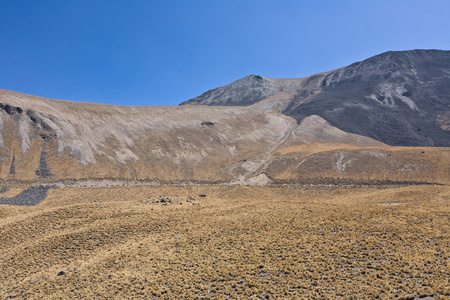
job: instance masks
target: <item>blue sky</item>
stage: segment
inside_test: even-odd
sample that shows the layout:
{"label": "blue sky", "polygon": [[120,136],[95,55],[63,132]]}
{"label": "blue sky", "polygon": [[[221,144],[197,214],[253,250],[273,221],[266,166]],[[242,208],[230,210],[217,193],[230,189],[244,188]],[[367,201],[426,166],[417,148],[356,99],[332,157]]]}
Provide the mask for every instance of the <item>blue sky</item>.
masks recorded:
{"label": "blue sky", "polygon": [[450,50],[450,1],[382,0],[335,1],[243,0],[184,0],[137,1],[131,0],[53,0],[0,0],[0,88],[51,98],[124,105],[176,105],[208,90],[228,83],[250,74],[276,78],[302,77],[338,68],[389,50],[432,49]]}

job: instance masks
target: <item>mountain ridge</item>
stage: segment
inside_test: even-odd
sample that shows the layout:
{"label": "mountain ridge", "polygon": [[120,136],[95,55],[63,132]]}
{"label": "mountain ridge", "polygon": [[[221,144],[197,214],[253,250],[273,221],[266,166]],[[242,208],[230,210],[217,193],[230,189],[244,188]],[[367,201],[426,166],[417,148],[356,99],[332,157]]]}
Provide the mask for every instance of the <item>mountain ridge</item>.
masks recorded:
{"label": "mountain ridge", "polygon": [[[187,106],[161,107],[134,107],[81,103],[43,98],[0,89],[0,179],[17,181],[46,181],[95,179],[154,180],[163,182],[180,181],[207,182],[227,182],[239,177],[253,176],[254,172],[270,162],[272,152],[288,143],[300,144],[313,142],[317,140],[332,142],[336,135],[335,129],[327,123],[318,120],[308,127],[313,129],[309,134],[299,137],[293,134],[305,126],[297,123],[292,117],[266,112],[256,108]],[[368,138],[338,131],[341,141],[360,146],[379,146],[384,144]]]}
{"label": "mountain ridge", "polygon": [[[410,150],[420,156],[419,160],[402,160],[400,155],[390,156],[390,147],[374,139],[343,131],[317,115],[308,116],[298,124],[294,118],[278,113],[269,112],[257,106],[242,107],[198,106],[193,105],[166,107],[134,107],[94,104],[48,99],[0,89],[0,178],[3,182],[60,184],[64,182],[92,185],[109,183],[132,182],[139,184],[201,183],[206,184],[267,184],[272,182],[292,181],[322,183],[339,182],[343,179],[361,183],[382,182],[421,182],[446,184],[449,178],[442,175],[448,173],[448,149],[428,151]],[[389,175],[375,174],[372,162],[374,162]],[[298,149],[298,153],[290,151],[288,156],[276,154],[286,148]],[[342,159],[340,151],[345,151],[344,167],[338,168]],[[288,165],[289,176],[281,169]],[[297,174],[310,174],[300,178]],[[317,149],[312,152],[303,149]]]}
{"label": "mountain ridge", "polygon": [[450,146],[450,131],[448,130],[450,122],[450,51],[442,50],[411,50],[407,51],[389,51],[332,71],[315,74],[305,78],[283,79],[272,79],[255,75],[249,75],[230,84],[214,89],[181,104],[201,105],[242,106],[257,105],[270,98],[279,98],[277,104],[264,106],[292,117],[299,122],[304,118],[311,115],[318,115],[343,131],[359,134],[378,140],[393,146],[433,146],[446,147]]}

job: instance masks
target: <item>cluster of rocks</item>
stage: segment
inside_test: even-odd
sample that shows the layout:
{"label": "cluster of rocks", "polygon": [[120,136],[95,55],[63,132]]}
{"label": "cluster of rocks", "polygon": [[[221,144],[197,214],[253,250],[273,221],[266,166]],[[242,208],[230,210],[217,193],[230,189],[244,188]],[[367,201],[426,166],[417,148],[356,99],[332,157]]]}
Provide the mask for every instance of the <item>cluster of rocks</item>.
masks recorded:
{"label": "cluster of rocks", "polygon": [[[175,204],[182,205],[183,203],[183,200],[179,199],[179,197],[175,195],[176,196],[159,196],[151,203],[156,204],[163,204],[161,205]],[[191,203],[193,205],[199,205],[199,203],[194,201],[196,201],[196,198],[191,196],[188,196],[186,200],[184,202],[189,203]],[[206,195],[202,194],[200,194],[199,197],[202,198],[206,197]]]}
{"label": "cluster of rocks", "polygon": [[164,205],[167,205],[169,203],[173,203],[174,201],[173,202],[172,198],[164,196],[158,196],[154,202],[155,203],[160,203]]}

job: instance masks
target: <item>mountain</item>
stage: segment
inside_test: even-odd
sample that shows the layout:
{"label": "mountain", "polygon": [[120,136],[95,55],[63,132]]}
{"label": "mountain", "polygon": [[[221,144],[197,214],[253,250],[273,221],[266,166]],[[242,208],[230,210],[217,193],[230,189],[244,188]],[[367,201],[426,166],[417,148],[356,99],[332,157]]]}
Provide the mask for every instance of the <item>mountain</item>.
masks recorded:
{"label": "mountain", "polygon": [[303,78],[289,79],[274,79],[251,75],[225,86],[206,93],[179,106],[153,107],[147,106],[133,107],[54,100],[0,89],[0,178],[5,183],[64,184],[70,182],[91,185],[108,183],[119,185],[131,182],[138,184],[219,184],[316,183],[322,184],[361,183],[377,184],[392,183],[429,183],[450,184],[450,148],[444,147],[425,148],[403,147],[392,148],[388,145],[437,146],[450,146],[449,69],[449,51],[416,51],[388,52],[344,68]]}
{"label": "mountain", "polygon": [[387,52],[333,71],[317,74],[305,78],[289,79],[275,79],[252,75],[245,77],[230,84],[209,91],[195,98],[182,103],[184,105],[256,106],[271,111],[277,111],[294,118],[300,123],[304,118],[313,115],[319,116],[343,131],[369,137],[392,146],[427,146],[450,147],[450,51],[430,50],[413,50],[407,51]]}
{"label": "mountain", "polygon": [[100,179],[113,178],[136,180],[180,181],[225,181],[233,179],[235,175],[243,174],[242,164],[263,155],[276,144],[281,142],[289,131],[296,127],[296,122],[287,117],[272,115],[250,108],[197,107],[193,106],[177,107],[129,107],[55,100],[32,96],[0,89],[0,174],[3,179],[26,180]]}
{"label": "mountain", "polygon": [[[84,182],[91,185],[104,181],[115,184],[139,181],[143,184],[155,184],[188,182],[214,184],[218,183],[263,184],[270,182],[299,182],[336,183],[342,180],[358,182],[410,182],[449,183],[450,150],[446,148],[430,151],[422,149],[395,151],[383,143],[365,136],[343,131],[318,115],[307,116],[298,124],[296,119],[276,112],[269,112],[263,102],[247,107],[232,107],[192,105],[165,107],[132,107],[76,102],[48,99],[0,89],[0,178],[6,182],[27,183]],[[403,157],[404,151],[412,154]]]}
{"label": "mountain", "polygon": [[[5,180],[34,181],[44,181],[100,179],[118,179],[166,182],[186,181],[199,182],[228,182],[240,177],[251,176],[271,159],[271,153],[287,143],[300,144],[315,142],[334,142],[338,136],[341,142],[359,146],[379,146],[384,144],[372,139],[340,131],[319,118],[313,122],[298,125],[294,119],[283,115],[269,113],[255,108],[187,106],[161,107],[129,107],[55,100],[38,97],[0,89],[0,177]],[[297,136],[299,132],[305,127],[310,128],[308,134]]]}

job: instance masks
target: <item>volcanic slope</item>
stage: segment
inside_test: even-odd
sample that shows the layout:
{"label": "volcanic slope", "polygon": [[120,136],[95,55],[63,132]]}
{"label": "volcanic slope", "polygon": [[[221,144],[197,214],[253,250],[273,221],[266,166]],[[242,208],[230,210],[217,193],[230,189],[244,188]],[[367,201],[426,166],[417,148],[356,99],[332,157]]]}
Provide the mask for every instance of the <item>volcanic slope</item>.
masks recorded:
{"label": "volcanic slope", "polygon": [[[300,126],[290,117],[274,114],[255,108],[182,106],[168,107],[131,107],[84,103],[47,99],[9,91],[0,90],[0,153],[1,157],[0,168],[1,178],[5,180],[34,181],[50,181],[66,179],[100,179],[109,178],[135,180],[156,180],[162,182],[191,181],[224,182],[252,174],[271,157],[272,152],[293,139]],[[368,138],[342,132],[341,141],[360,146],[369,145],[374,146],[383,144]],[[318,140],[332,141],[335,136],[327,132],[329,125],[318,124]],[[310,134],[297,143],[315,141],[315,137]]]}
{"label": "volcanic slope", "polygon": [[[64,180],[106,180],[148,181],[158,183],[192,182],[197,183],[238,183],[261,184],[269,183],[271,179],[293,181],[295,177],[280,176],[277,165],[280,161],[279,151],[286,147],[309,145],[330,158],[322,168],[328,171],[324,173],[317,169],[305,168],[308,164],[295,164],[299,173],[308,172],[310,182],[338,182],[349,175],[355,167],[366,175],[354,179],[366,182],[389,181],[388,176],[374,171],[373,162],[383,169],[385,174],[396,172],[395,182],[445,183],[449,176],[437,176],[449,172],[449,162],[448,147],[419,154],[424,163],[418,164],[411,155],[411,161],[399,161],[392,157],[388,146],[371,138],[342,131],[317,115],[308,116],[298,124],[294,118],[277,113],[272,113],[257,105],[246,107],[215,107],[190,105],[169,107],[129,107],[53,100],[0,89],[0,175],[3,180],[18,182],[52,182]],[[368,153],[385,153],[374,157],[364,156],[369,161],[364,164],[348,162],[356,152],[345,152],[345,161],[337,151],[336,144],[346,147],[374,147],[379,149]],[[301,150],[294,159],[305,159],[304,154]],[[314,161],[318,153],[313,153],[310,158]],[[329,151],[322,151],[329,146]],[[291,147],[290,158],[293,152]]]}
{"label": "volcanic slope", "polygon": [[170,181],[185,180],[214,182],[231,180],[234,176],[245,172],[245,167],[241,167],[242,163],[262,155],[286,138],[289,132],[297,126],[295,120],[284,116],[277,116],[253,109],[210,107],[131,107],[72,102],[48,99],[2,90],[0,94],[0,126],[1,130],[0,145],[1,156],[0,173],[3,179],[27,180],[46,179],[120,178],[125,179]]}
{"label": "volcanic slope", "polygon": [[392,146],[429,146],[450,147],[450,51],[430,50],[412,50],[410,51],[387,52],[336,70],[296,79],[275,79],[251,75],[227,85],[207,92],[181,104],[200,105],[223,105],[257,106],[268,111],[277,111],[294,118],[299,122],[310,115],[318,115],[343,131],[362,135],[375,139]]}

